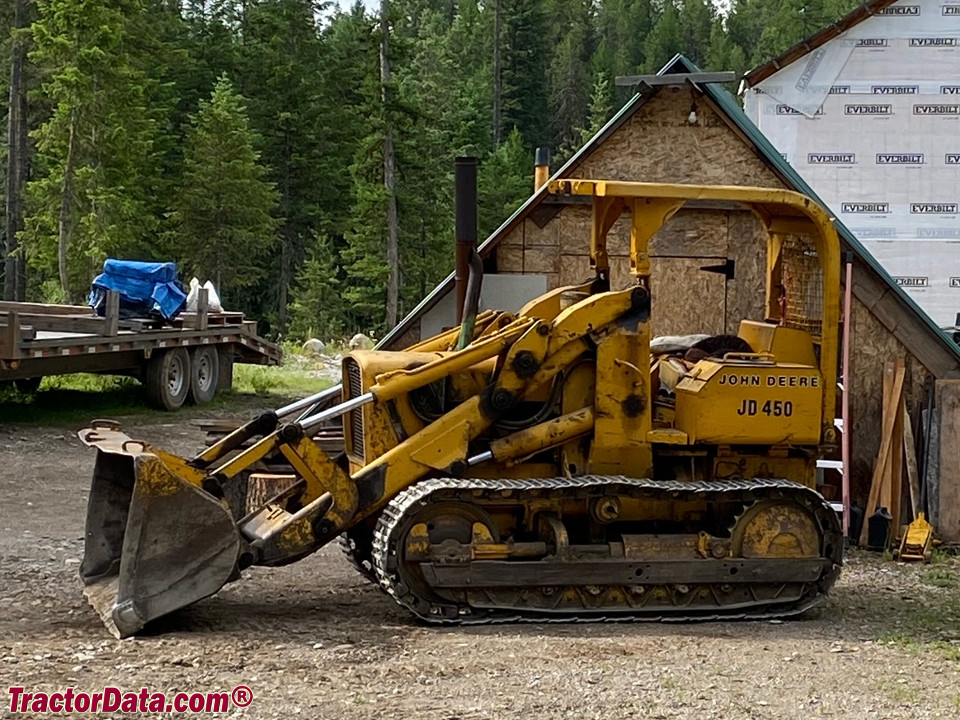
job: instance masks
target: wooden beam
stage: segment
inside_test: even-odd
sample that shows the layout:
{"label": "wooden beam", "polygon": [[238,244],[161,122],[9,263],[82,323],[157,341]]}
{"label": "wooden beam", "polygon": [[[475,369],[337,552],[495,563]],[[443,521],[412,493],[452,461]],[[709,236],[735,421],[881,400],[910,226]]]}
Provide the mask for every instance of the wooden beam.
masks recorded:
{"label": "wooden beam", "polygon": [[206,330],[208,326],[209,300],[208,296],[209,294],[206,288],[201,287],[198,291],[197,299],[196,328],[200,330]]}
{"label": "wooden beam", "polygon": [[0,312],[12,312],[51,315],[85,315],[93,317],[93,313],[91,308],[87,306],[75,305],[58,305],[38,303],[0,301]]}
{"label": "wooden beam", "polygon": [[6,324],[8,318],[15,315],[22,322],[38,330],[83,333],[102,334],[105,321],[102,317],[86,316],[53,315],[29,313],[12,313],[0,312],[0,323]]}
{"label": "wooden beam", "polygon": [[[882,463],[879,457],[877,463],[883,470],[880,475],[880,487],[877,506],[885,509],[892,514],[893,484],[890,480],[891,459],[895,451],[892,442],[893,435],[891,435],[891,442],[886,449],[887,450]],[[892,400],[893,386],[895,368],[894,363],[888,361],[885,365],[882,386],[882,405],[881,426],[885,427]]]}
{"label": "wooden beam", "polygon": [[[891,502],[889,509],[892,517],[891,538],[900,538],[901,516],[901,504],[903,485],[903,461],[904,457],[903,438],[904,429],[903,425],[904,403],[903,394],[901,389],[894,406],[894,426],[891,441],[891,448],[889,474],[891,489]],[[903,372],[905,367],[904,357],[897,357],[897,372]]]}
{"label": "wooden beam", "polygon": [[119,315],[119,293],[111,290],[107,292],[106,298],[105,313],[101,334],[106,337],[116,337],[118,333]]}
{"label": "wooden beam", "polygon": [[884,407],[881,438],[881,444],[873,474],[869,498],[864,511],[864,520],[859,543],[866,546],[868,531],[868,520],[876,511],[884,476],[887,474],[893,440],[893,432],[895,421],[894,413],[899,406],[905,372],[905,364],[900,364],[895,368],[893,382],[888,405]]}
{"label": "wooden beam", "polygon": [[20,356],[21,330],[19,315],[15,312],[11,312],[6,316],[6,321],[0,328],[3,332],[0,335],[0,357],[6,360],[17,360]]}
{"label": "wooden beam", "polygon": [[920,483],[914,435],[908,412],[904,406],[903,413],[903,427],[904,449],[908,479],[908,485],[910,493],[911,518],[915,519],[920,508]]}
{"label": "wooden beam", "polygon": [[615,85],[625,87],[633,87],[642,83],[652,87],[674,85],[682,85],[688,82],[695,84],[720,83],[732,82],[736,80],[736,73],[732,71],[719,71],[715,72],[687,73],[670,73],[662,75],[631,75],[615,77]]}
{"label": "wooden beam", "polygon": [[939,418],[939,466],[941,470],[939,485],[939,517],[936,527],[937,536],[947,543],[960,543],[960,480],[956,470],[960,465],[960,380],[937,380],[936,385],[936,413]]}

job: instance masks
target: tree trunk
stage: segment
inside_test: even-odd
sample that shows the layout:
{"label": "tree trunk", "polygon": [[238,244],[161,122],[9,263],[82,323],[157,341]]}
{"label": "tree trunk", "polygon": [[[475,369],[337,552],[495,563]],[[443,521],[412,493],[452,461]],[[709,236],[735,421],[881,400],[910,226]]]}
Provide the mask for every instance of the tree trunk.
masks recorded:
{"label": "tree trunk", "polygon": [[289,316],[288,310],[289,290],[292,280],[294,260],[294,244],[296,240],[296,233],[290,218],[291,212],[290,189],[291,181],[290,170],[292,161],[289,135],[285,134],[284,138],[283,169],[282,173],[280,211],[283,218],[280,266],[279,284],[277,301],[278,305],[278,324],[281,331],[286,333]]}
{"label": "tree trunk", "polygon": [[381,84],[384,119],[384,185],[387,195],[387,232],[386,261],[388,269],[388,279],[385,320],[388,328],[392,328],[396,325],[398,318],[399,288],[399,273],[398,222],[395,186],[395,158],[392,128],[392,114],[390,108],[389,22],[388,17],[389,5],[388,0],[381,0],[380,7],[381,40],[380,53]]}
{"label": "tree trunk", "polygon": [[283,228],[281,251],[278,296],[278,325],[282,332],[286,333],[289,316],[288,310],[289,288],[291,283],[292,269],[291,249],[293,241],[292,236],[293,230],[288,226]]}
{"label": "tree trunk", "polygon": [[71,237],[71,217],[73,202],[73,184],[75,168],[77,109],[73,108],[70,115],[68,149],[62,189],[59,222],[58,265],[59,277],[64,297],[67,302],[71,302],[67,262],[67,255]]}
{"label": "tree trunk", "polygon": [[502,73],[501,62],[501,44],[500,40],[502,20],[500,0],[494,0],[494,26],[493,49],[493,115],[492,119],[493,133],[493,147],[497,150],[501,142],[501,100],[502,90],[501,77]]}
{"label": "tree trunk", "polygon": [[21,138],[26,120],[24,111],[25,99],[22,74],[25,52],[25,45],[17,31],[25,26],[25,0],[16,0],[14,15],[14,29],[8,111],[8,163],[5,206],[6,220],[3,270],[4,274],[2,299],[15,301],[22,293],[18,283],[19,271],[17,234],[21,228],[21,210],[20,199],[24,177]]}

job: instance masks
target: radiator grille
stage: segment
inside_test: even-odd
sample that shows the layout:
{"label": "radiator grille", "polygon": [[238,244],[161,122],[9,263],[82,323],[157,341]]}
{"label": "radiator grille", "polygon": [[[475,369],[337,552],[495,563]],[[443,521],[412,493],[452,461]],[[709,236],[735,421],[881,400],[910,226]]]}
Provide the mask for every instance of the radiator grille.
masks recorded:
{"label": "radiator grille", "polygon": [[[350,434],[350,453],[365,463],[363,415],[363,408],[359,408],[349,412]],[[344,364],[346,372],[348,387],[348,398],[356,398],[363,394],[361,371],[357,362],[351,358],[347,358]]]}

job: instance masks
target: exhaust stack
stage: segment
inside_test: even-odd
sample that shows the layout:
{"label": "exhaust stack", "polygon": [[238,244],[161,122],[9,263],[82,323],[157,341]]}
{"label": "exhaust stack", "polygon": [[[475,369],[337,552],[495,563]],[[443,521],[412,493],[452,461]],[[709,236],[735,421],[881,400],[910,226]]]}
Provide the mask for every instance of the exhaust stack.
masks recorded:
{"label": "exhaust stack", "polygon": [[464,317],[464,307],[467,295],[467,286],[470,273],[470,255],[476,251],[477,243],[477,159],[473,157],[456,157],[455,162],[455,171],[454,182],[456,258],[455,272],[457,307],[457,322],[462,324]]}
{"label": "exhaust stack", "polygon": [[549,179],[550,175],[550,147],[542,146],[536,149],[535,158],[534,193],[536,193]]}

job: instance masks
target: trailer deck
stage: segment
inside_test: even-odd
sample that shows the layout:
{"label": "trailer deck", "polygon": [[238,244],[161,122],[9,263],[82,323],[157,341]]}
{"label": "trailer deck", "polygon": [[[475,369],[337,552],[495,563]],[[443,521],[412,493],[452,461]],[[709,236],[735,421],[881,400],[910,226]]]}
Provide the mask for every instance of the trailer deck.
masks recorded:
{"label": "trailer deck", "polygon": [[203,297],[197,313],[181,313],[173,322],[146,318],[120,319],[118,297],[111,293],[107,301],[106,316],[98,317],[86,306],[7,302],[0,302],[0,381],[16,381],[37,384],[43,376],[84,372],[126,375],[138,378],[144,383],[150,403],[173,410],[189,398],[196,402],[207,402],[216,391],[232,385],[232,366],[234,362],[277,366],[281,358],[281,348],[257,335],[256,323],[235,312],[208,313]]}

